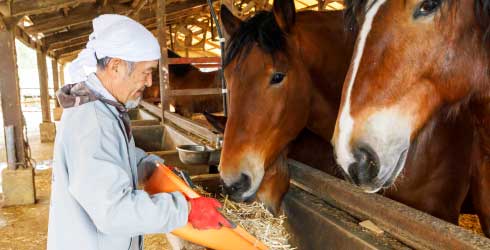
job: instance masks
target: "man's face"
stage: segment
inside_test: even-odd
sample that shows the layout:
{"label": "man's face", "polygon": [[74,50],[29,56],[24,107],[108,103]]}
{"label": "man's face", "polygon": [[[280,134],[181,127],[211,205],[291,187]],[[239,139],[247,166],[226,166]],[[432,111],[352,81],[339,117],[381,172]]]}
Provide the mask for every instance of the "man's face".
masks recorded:
{"label": "man's face", "polygon": [[129,72],[128,63],[122,60],[116,59],[120,61],[115,63],[117,64],[112,72],[112,80],[115,88],[112,91],[118,101],[125,104],[127,108],[135,108],[138,104],[142,97],[145,87],[150,87],[152,84],[152,72],[157,69],[158,61],[146,61],[134,63],[133,66],[132,72]]}

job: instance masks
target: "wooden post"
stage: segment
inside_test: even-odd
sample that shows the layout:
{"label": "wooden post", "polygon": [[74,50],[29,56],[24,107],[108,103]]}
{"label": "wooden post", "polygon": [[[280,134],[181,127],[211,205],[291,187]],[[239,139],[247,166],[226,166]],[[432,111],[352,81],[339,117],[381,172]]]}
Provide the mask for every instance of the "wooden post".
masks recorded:
{"label": "wooden post", "polygon": [[[59,76],[58,65],[58,61],[57,59],[53,59],[52,62],[53,84],[55,96],[59,88]],[[59,103],[56,97],[55,99],[55,107],[59,107]]]}
{"label": "wooden post", "polygon": [[[15,46],[15,25],[9,29],[0,22],[0,55],[3,57],[0,61],[0,94],[3,116],[4,126],[10,129],[7,133],[12,134],[12,125],[13,127],[13,134],[16,163],[3,170],[1,174],[3,192],[5,199],[3,205],[7,206],[12,205],[27,204],[31,204],[35,202],[35,190],[33,169],[28,167],[23,132],[23,121],[21,108]],[[11,149],[12,135],[8,140]],[[8,159],[8,161],[14,161],[14,159]],[[18,168],[22,166],[27,168]]]}
{"label": "wooden post", "polygon": [[43,122],[51,122],[50,109],[49,99],[48,84],[48,77],[46,61],[46,52],[45,52],[41,50],[37,50],[37,60],[39,77],[40,89],[41,100],[42,116]]}
{"label": "wooden post", "polygon": [[55,124],[51,122],[50,105],[49,101],[48,82],[48,77],[46,59],[46,52],[41,50],[37,50],[37,59],[39,76],[40,88],[41,99],[42,119],[43,120],[40,126],[41,142],[53,142],[55,137]]}
{"label": "wooden post", "polygon": [[169,25],[168,27],[170,38],[170,46],[171,50],[175,50],[174,45],[173,39],[172,36],[172,25]]}
{"label": "wooden post", "polygon": [[326,2],[326,0],[318,0],[318,7],[317,5],[318,11],[320,11],[324,10]]}
{"label": "wooden post", "polygon": [[0,26],[0,55],[2,55],[2,60],[0,60],[0,93],[3,116],[3,122],[5,127],[10,126],[14,126],[15,142],[15,148],[17,163],[23,165],[25,164],[25,157],[23,127],[22,111],[21,110],[17,68],[15,46],[15,38],[13,30],[8,30],[4,25],[3,30]]}
{"label": "wooden post", "polygon": [[[167,25],[166,24],[165,4],[166,0],[157,0],[157,7],[156,12],[157,16],[158,38],[159,43],[161,48],[161,55],[159,67],[160,91],[160,96],[162,108],[162,118],[164,113],[168,108],[168,99],[166,95],[167,90],[169,90],[168,63],[167,41],[166,34]],[[162,119],[162,123],[164,123],[164,119]]]}
{"label": "wooden post", "polygon": [[60,78],[60,85],[61,83],[60,87],[63,87],[65,85],[65,81],[64,70],[65,66],[66,65],[62,64],[60,66],[60,74],[59,72]]}
{"label": "wooden post", "polygon": [[62,111],[63,111],[60,105],[56,96],[56,94],[60,87],[59,83],[61,79],[61,83],[64,84],[64,75],[63,66],[61,66],[60,70],[58,70],[59,66],[58,61],[57,59],[53,59],[52,63],[53,79],[54,90],[55,98],[55,106],[53,110],[53,117],[54,121],[58,121],[60,120],[62,115]]}

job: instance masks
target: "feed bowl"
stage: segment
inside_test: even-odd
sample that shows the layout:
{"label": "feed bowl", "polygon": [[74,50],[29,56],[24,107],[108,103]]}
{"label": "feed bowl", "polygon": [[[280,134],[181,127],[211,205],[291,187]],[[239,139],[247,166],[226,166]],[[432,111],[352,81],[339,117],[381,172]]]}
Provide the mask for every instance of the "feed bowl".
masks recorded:
{"label": "feed bowl", "polygon": [[211,150],[208,150],[205,146],[199,145],[180,145],[176,147],[178,152],[179,158],[184,164],[208,164]]}

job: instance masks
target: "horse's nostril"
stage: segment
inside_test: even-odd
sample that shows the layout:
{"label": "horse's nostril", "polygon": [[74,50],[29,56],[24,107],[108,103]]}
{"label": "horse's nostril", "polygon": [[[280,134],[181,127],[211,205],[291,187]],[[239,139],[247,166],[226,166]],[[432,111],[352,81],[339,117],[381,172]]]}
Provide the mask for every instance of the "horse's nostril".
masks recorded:
{"label": "horse's nostril", "polygon": [[362,184],[366,184],[370,182],[378,176],[379,170],[379,160],[377,155],[368,145],[364,145],[359,147],[354,150],[354,155],[356,162],[350,165],[348,171],[354,183],[358,185]]}
{"label": "horse's nostril", "polygon": [[248,191],[251,185],[251,180],[249,176],[245,174],[241,174],[241,175],[240,179],[231,185],[227,186],[228,185],[224,185],[224,189],[227,194],[234,196],[240,196],[247,191]]}

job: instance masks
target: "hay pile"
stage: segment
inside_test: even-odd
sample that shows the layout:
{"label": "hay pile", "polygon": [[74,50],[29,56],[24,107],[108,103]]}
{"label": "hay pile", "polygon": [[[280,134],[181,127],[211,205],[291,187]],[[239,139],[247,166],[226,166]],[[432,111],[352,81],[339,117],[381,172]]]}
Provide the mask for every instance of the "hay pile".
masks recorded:
{"label": "hay pile", "polygon": [[286,216],[282,215],[275,217],[266,209],[262,203],[254,202],[250,204],[234,202],[221,195],[219,196],[214,195],[203,190],[202,188],[198,187],[196,191],[200,193],[204,196],[213,197],[219,200],[223,205],[222,212],[226,217],[239,225],[267,246],[272,250],[292,250],[296,249],[288,243],[290,236],[286,229],[284,224]]}

